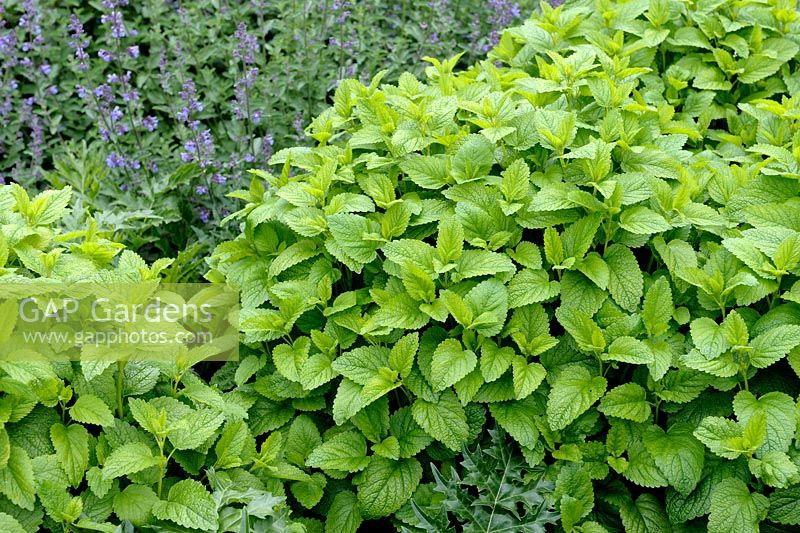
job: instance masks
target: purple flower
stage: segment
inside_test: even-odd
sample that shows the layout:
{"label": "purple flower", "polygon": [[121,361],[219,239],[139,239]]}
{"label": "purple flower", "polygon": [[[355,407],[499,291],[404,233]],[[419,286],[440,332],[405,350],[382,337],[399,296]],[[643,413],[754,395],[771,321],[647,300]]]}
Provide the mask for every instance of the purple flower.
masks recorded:
{"label": "purple flower", "polygon": [[49,94],[54,95],[58,94],[59,91],[57,86],[50,86],[47,91],[48,91]]}
{"label": "purple flower", "polygon": [[491,29],[489,34],[489,38],[492,46],[496,46],[499,42],[500,36],[503,29],[511,25],[514,20],[520,16],[521,12],[519,4],[509,0],[489,0],[488,4],[490,8],[490,14],[488,18]]}
{"label": "purple flower", "polygon": [[208,222],[210,218],[210,213],[208,209],[204,208],[199,208],[198,213],[199,217],[203,223],[208,223]]}
{"label": "purple flower", "polygon": [[153,116],[146,116],[142,119],[142,123],[146,130],[151,132],[155,130],[158,125],[158,121],[157,117]]}
{"label": "purple flower", "polygon": [[272,148],[274,144],[274,138],[271,133],[267,133],[262,139],[261,146],[261,156],[264,163],[267,163],[270,159],[272,155]]}
{"label": "purple flower", "polygon": [[44,64],[40,65],[40,70],[45,76],[49,76],[51,74],[52,70],[52,69],[51,65],[47,63],[42,63]]}
{"label": "purple flower", "polygon": [[98,57],[101,59],[105,62],[110,62],[113,58],[113,57],[112,53],[104,49],[100,49],[98,52]]}
{"label": "purple flower", "polygon": [[93,89],[93,95],[100,100],[107,102],[111,102],[113,99],[113,92],[110,86],[106,84],[102,84]]}
{"label": "purple flower", "polygon": [[244,22],[240,22],[235,33],[235,42],[233,55],[235,59],[240,60],[246,65],[255,63],[255,56],[258,51],[259,46],[257,41],[255,35],[247,31],[247,26]]}
{"label": "purple flower", "polygon": [[132,90],[125,91],[121,93],[124,102],[133,102],[139,100],[139,92],[135,89],[130,89]]}
{"label": "purple flower", "polygon": [[303,126],[304,121],[302,113],[300,111],[296,111],[295,117],[293,121],[292,126],[294,130],[298,136],[304,137]]}
{"label": "purple flower", "polygon": [[134,58],[138,58],[140,54],[140,50],[138,45],[133,45],[135,46],[129,46],[126,50],[127,53],[129,57]]}
{"label": "purple flower", "polygon": [[104,24],[109,25],[111,29],[112,38],[119,39],[126,37],[128,33],[123,20],[122,13],[116,9],[112,8],[111,12],[101,15],[101,23]]}
{"label": "purple flower", "polygon": [[111,111],[109,115],[110,118],[112,122],[117,122],[123,118],[124,114],[122,110],[117,106],[115,106]]}
{"label": "purple flower", "polygon": [[201,103],[197,98],[196,93],[196,88],[193,80],[190,78],[183,83],[182,90],[178,93],[183,105],[176,115],[179,121],[186,124],[190,129],[195,130],[199,128],[199,122],[190,120],[193,113],[203,111],[203,107]]}
{"label": "purple flower", "polygon": [[213,139],[210,130],[203,130],[196,135],[194,139],[188,139],[184,144],[184,152],[181,153],[181,159],[185,162],[189,162],[196,161],[200,166],[204,168],[211,165],[215,149]]}
{"label": "purple flower", "polygon": [[196,194],[201,195],[206,195],[208,192],[208,187],[204,185],[198,185],[195,190]]}
{"label": "purple flower", "polygon": [[219,173],[215,173],[212,179],[213,179],[214,182],[221,185],[226,183],[227,181],[227,177]]}
{"label": "purple flower", "polygon": [[112,152],[107,156],[106,161],[106,165],[110,168],[125,168],[125,162],[124,158],[115,152]]}
{"label": "purple flower", "polygon": [[84,27],[76,15],[72,14],[68,26],[70,34],[69,47],[75,50],[75,58],[78,63],[77,68],[81,71],[86,71],[88,68],[88,63],[89,57],[86,51],[90,41],[82,39],[85,35]]}

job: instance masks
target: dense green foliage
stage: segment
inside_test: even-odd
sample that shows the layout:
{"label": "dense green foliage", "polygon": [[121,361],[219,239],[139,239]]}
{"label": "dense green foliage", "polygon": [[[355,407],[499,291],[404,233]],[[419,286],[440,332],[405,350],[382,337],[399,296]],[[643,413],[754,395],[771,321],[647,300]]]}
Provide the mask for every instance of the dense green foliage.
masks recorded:
{"label": "dense green foliage", "polygon": [[798,29],[793,3],[569,2],[508,31],[487,60],[461,72],[451,60],[429,66],[425,83],[405,73],[396,85],[343,81],[331,106],[308,128],[318,147],[283,150],[271,160],[284,168],[240,194],[250,202],[242,212],[243,235],[216,248],[210,278],[242,287],[244,342],[261,355],[262,367],[248,380],[274,415],[265,429],[290,433],[287,443],[305,442],[294,462],[315,479],[316,487],[290,485],[300,505],[326,515],[334,530],[354,530],[353,501],[365,520],[392,515],[412,496],[429,462],[447,460],[496,423],[517,442],[530,466],[545,465],[555,485],[553,501],[564,531],[704,529],[719,533],[757,531],[760,523],[798,524],[800,517],[791,497],[798,492],[800,455],[796,439],[800,330],[797,275],[800,271],[796,114]]}
{"label": "dense green foliage", "polygon": [[[270,158],[275,172],[254,169],[250,187],[233,194],[247,205],[231,217],[242,234],[216,246],[206,278],[241,289],[242,360],[222,365],[185,358],[162,362],[0,360],[0,528],[4,531],[269,531],[353,533],[393,525],[400,531],[730,532],[791,531],[800,524],[800,136],[794,98],[800,98],[800,28],[794,3],[773,0],[760,3],[574,0],[555,10],[546,5],[525,24],[507,31],[487,59],[461,71],[458,58],[428,61],[423,78],[404,72],[394,84],[346,79],[306,131],[316,145],[283,149]],[[83,202],[70,212],[70,188],[30,196],[18,185],[0,187],[0,282],[183,279],[183,270],[160,258],[150,265],[85,217]],[[0,352],[12,354],[5,329],[0,327]]]}

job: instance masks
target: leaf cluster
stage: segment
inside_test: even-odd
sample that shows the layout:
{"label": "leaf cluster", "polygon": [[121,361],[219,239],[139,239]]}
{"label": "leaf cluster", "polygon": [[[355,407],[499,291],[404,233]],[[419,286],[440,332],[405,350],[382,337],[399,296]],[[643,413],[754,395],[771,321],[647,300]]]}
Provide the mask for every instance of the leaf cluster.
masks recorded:
{"label": "leaf cluster", "polygon": [[[790,502],[798,484],[797,408],[800,343],[798,186],[799,136],[795,122],[797,15],[788,3],[675,2],[662,0],[619,3],[575,1],[554,9],[546,5],[524,25],[507,31],[487,60],[458,71],[457,60],[431,60],[424,81],[404,73],[396,85],[345,81],[338,87],[332,105],[308,127],[317,147],[284,149],[271,159],[276,172],[257,171],[239,214],[243,234],[215,249],[209,279],[233,283],[242,289],[244,342],[266,359],[251,382],[273,409],[286,409],[286,420],[274,419],[274,432],[302,435],[308,444],[295,463],[309,475],[319,476],[319,500],[297,491],[299,503],[326,518],[330,529],[352,531],[360,521],[393,515],[418,491],[425,502],[431,483],[458,483],[458,477],[425,473],[422,464],[446,462],[490,428],[501,428],[517,443],[530,467],[544,466],[555,485],[552,500],[564,531],[662,530],[757,531],[760,523],[793,525],[799,520]],[[331,502],[341,494],[352,503],[346,521]]]}

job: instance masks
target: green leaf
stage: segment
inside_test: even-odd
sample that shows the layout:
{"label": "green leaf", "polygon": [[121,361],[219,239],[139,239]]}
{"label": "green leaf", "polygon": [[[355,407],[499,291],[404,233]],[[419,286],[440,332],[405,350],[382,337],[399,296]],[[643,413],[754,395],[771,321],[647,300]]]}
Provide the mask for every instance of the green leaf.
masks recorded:
{"label": "green leaf", "polygon": [[510,308],[515,308],[544,301],[558,295],[560,290],[559,283],[555,281],[550,281],[548,274],[543,270],[524,269],[515,275],[509,283],[508,288],[508,303]]}
{"label": "green leaf", "polygon": [[786,452],[770,451],[759,458],[750,458],[748,462],[750,470],[756,477],[768,485],[777,488],[783,488],[787,487],[793,483],[800,481],[800,470]]}
{"label": "green leaf", "polygon": [[349,491],[344,491],[336,494],[327,515],[325,526],[325,533],[357,533],[358,529],[362,522],[358,498],[355,494]]}
{"label": "green leaf", "polygon": [[509,272],[513,273],[517,270],[510,258],[504,254],[493,252],[486,250],[474,250],[470,249],[464,251],[461,257],[457,262],[456,267],[456,273],[451,275],[454,281],[459,281],[480,276],[493,275]]}
{"label": "green leaf", "polygon": [[269,267],[269,273],[270,277],[276,277],[289,268],[301,262],[316,256],[320,253],[313,240],[305,239],[291,245],[281,252],[272,262]]}
{"label": "green leaf", "polygon": [[579,348],[584,351],[598,353],[603,351],[606,345],[606,341],[602,331],[591,318],[591,317],[582,311],[574,309],[569,309],[562,306],[557,310],[556,315],[558,320],[564,328],[575,340]]}
{"label": "green leaf", "polygon": [[614,340],[608,348],[608,352],[601,357],[604,360],[616,361],[633,364],[649,364],[654,362],[654,356],[652,352],[645,343],[631,337],[623,336]]}
{"label": "green leaf", "polygon": [[671,228],[670,224],[659,214],[644,206],[636,206],[624,210],[620,216],[620,227],[634,234],[645,235],[667,231]]}
{"label": "green leaf", "polygon": [[766,423],[766,434],[764,444],[756,451],[759,456],[773,451],[782,452],[787,452],[795,435],[797,420],[795,401],[788,395],[781,392],[770,392],[757,399],[753,394],[747,391],[739,391],[733,399],[733,408],[737,418],[741,424],[746,424],[754,417],[763,417]]}
{"label": "green leaf", "polygon": [[442,263],[446,265],[456,261],[461,257],[463,252],[464,230],[460,222],[454,217],[446,217],[441,220],[439,224],[439,230],[437,238],[437,253]]}
{"label": "green leaf", "polygon": [[600,376],[593,377],[585,367],[573,365],[564,369],[557,377],[548,396],[547,407],[547,418],[551,429],[556,430],[564,429],[581,414],[591,407],[596,401],[602,397],[606,390],[606,379]]}
{"label": "green leaf", "polygon": [[306,465],[325,470],[354,472],[364,469],[368,463],[366,441],[361,434],[353,431],[349,431],[336,435],[315,448],[307,458]]}
{"label": "green leaf", "polygon": [[555,497],[565,529],[569,530],[584,517],[589,514],[594,506],[594,492],[590,476],[586,470],[582,468],[580,464],[572,463],[561,468],[556,481]]}
{"label": "green leaf", "polygon": [[416,333],[410,333],[398,340],[392,348],[388,360],[389,368],[399,373],[402,379],[410,374],[417,351],[419,347],[419,335]]}
{"label": "green leaf", "polygon": [[151,519],[153,506],[160,500],[151,488],[141,485],[132,484],[114,496],[113,503],[113,508],[114,512],[120,520],[125,520],[129,521],[136,526],[141,526],[147,523]]}
{"label": "green leaf", "polygon": [[153,515],[159,519],[171,521],[183,527],[210,531],[217,530],[218,515],[217,506],[212,497],[200,482],[192,479],[185,479],[177,483],[170,488],[167,499],[156,502],[152,508]]}
{"label": "green leaf", "polygon": [[523,447],[532,449],[536,447],[537,440],[539,436],[534,416],[541,413],[536,404],[536,403],[529,400],[490,403],[489,407],[492,415],[499,425]]}
{"label": "green leaf", "polygon": [[502,376],[511,365],[515,357],[515,353],[513,349],[509,347],[499,347],[493,342],[487,339],[481,347],[480,367],[482,376],[486,382],[491,382],[496,380]]}
{"label": "green leaf", "polygon": [[639,304],[643,291],[643,277],[637,261],[632,251],[624,245],[614,244],[609,247],[604,256],[610,272],[608,291],[619,306],[628,311],[635,311]]}
{"label": "green leaf", "polygon": [[417,301],[421,301],[427,303],[433,302],[436,298],[435,285],[430,275],[416,265],[408,264],[403,267],[402,278],[403,284],[410,297]]}
{"label": "green leaf", "polygon": [[304,364],[308,358],[311,342],[309,337],[301,336],[296,339],[291,345],[286,344],[282,344],[275,346],[272,352],[272,359],[279,373],[289,380],[296,382],[300,382],[300,372]]}
{"label": "green leaf", "polygon": [[99,425],[104,427],[109,426],[114,424],[114,416],[106,403],[97,396],[90,394],[84,394],[79,396],[76,401],[70,409],[70,416],[73,420],[87,424]]}
{"label": "green leaf", "polygon": [[80,498],[72,498],[64,486],[50,480],[45,480],[39,483],[37,493],[44,509],[49,517],[53,520],[60,523],[73,523],[77,520],[81,513],[83,504]]}
{"label": "green leaf", "polygon": [[620,507],[620,516],[626,532],[635,533],[666,532],[671,531],[672,527],[662,505],[654,495],[646,493],[641,495],[634,501],[626,499]]}
{"label": "green leaf", "polygon": [[604,260],[595,252],[591,252],[577,264],[577,269],[601,289],[606,290],[610,277],[610,270]]}
{"label": "green leaf", "polygon": [[20,522],[10,515],[0,511],[0,530],[6,533],[26,533],[25,529]]}
{"label": "green leaf", "polygon": [[49,431],[56,452],[56,456],[66,474],[70,484],[75,488],[82,480],[89,463],[89,435],[87,430],[82,426],[75,424],[67,426],[60,424],[54,424]]}
{"label": "green leaf", "polygon": [[522,357],[515,357],[512,363],[512,371],[514,392],[517,400],[521,400],[528,396],[539,387],[546,375],[546,369],[540,364],[535,362],[529,363]]}
{"label": "green leaf", "polygon": [[414,419],[412,413],[412,409],[408,407],[404,407],[393,413],[390,419],[390,433],[397,439],[399,446],[399,457],[404,458],[413,457],[428,446],[434,440],[420,426]]}
{"label": "green leaf", "polygon": [[175,449],[182,450],[188,450],[197,448],[210,439],[216,434],[218,429],[224,422],[225,418],[222,412],[213,409],[201,409],[192,411],[171,426],[168,438]]}
{"label": "green leaf", "polygon": [[231,468],[243,465],[254,452],[255,446],[255,441],[251,434],[247,425],[244,420],[234,420],[226,424],[214,448],[216,460],[213,466],[218,469],[222,469]]}
{"label": "green leaf", "polygon": [[403,459],[397,461],[380,457],[373,457],[363,474],[363,477],[358,485],[358,498],[364,518],[373,519],[391,515],[401,507],[411,496],[419,483],[422,476],[422,467],[415,458]]}
{"label": "green leaf", "polygon": [[508,298],[506,286],[497,279],[489,279],[478,284],[469,291],[464,298],[465,303],[472,313],[474,319],[468,327],[475,330],[479,334],[487,337],[499,334],[505,322],[508,311]]}
{"label": "green leaf", "polygon": [[364,407],[375,401],[402,385],[397,372],[385,367],[381,367],[377,372],[362,388],[361,393],[362,400]]}
{"label": "green leaf", "polygon": [[796,325],[781,325],[775,327],[753,339],[749,344],[753,351],[750,355],[750,364],[757,368],[766,368],[784,357],[794,348],[800,345],[800,326]]}
{"label": "green leaf", "polygon": [[656,392],[657,396],[663,400],[678,403],[686,403],[690,402],[699,396],[709,384],[710,377],[694,370],[676,370],[667,373],[661,382],[663,389]]}
{"label": "green leaf", "polygon": [[440,441],[453,451],[459,451],[466,442],[469,435],[469,429],[465,412],[454,393],[450,390],[444,390],[437,402],[429,402],[421,398],[416,399],[412,407],[413,418],[426,433],[435,439]]}
{"label": "green leaf", "polygon": [[795,485],[791,487],[774,491],[769,497],[769,512],[768,516],[769,520],[782,524],[789,525],[800,525],[800,485]]}
{"label": "green leaf", "polygon": [[135,442],[122,445],[112,451],[106,459],[102,469],[103,479],[108,480],[136,473],[156,465],[160,464],[160,458],[154,455],[148,446],[140,442]]}
{"label": "green leaf", "polygon": [[599,405],[598,410],[608,416],[620,418],[637,422],[644,422],[650,419],[651,415],[651,407],[647,401],[646,391],[639,385],[635,383],[625,383],[611,390],[603,396]]}
{"label": "green leaf", "polygon": [[361,394],[363,389],[362,386],[344,377],[340,383],[335,397],[333,403],[333,417],[336,424],[341,425],[361,410],[364,406]]}
{"label": "green leaf", "polygon": [[711,504],[708,523],[708,533],[747,533],[751,532],[755,533],[759,532],[759,522],[766,517],[769,506],[768,498],[760,494],[751,494],[743,481],[733,478],[729,478],[720,482],[713,491],[711,498]]}
{"label": "green leaf", "polygon": [[390,436],[382,441],[373,445],[372,448],[373,452],[377,455],[391,459],[400,459],[400,445],[398,439],[394,436]]}
{"label": "green leaf", "polygon": [[434,390],[441,391],[455,384],[472,371],[477,364],[477,356],[470,350],[464,350],[460,342],[455,339],[447,339],[439,344],[434,353],[431,362],[430,380]]}
{"label": "green leaf", "polygon": [[470,135],[464,143],[458,149],[452,159],[452,175],[457,183],[464,183],[476,180],[488,174],[494,162],[494,145],[487,139],[483,136],[477,135]]}
{"label": "green leaf", "polygon": [[24,509],[33,511],[34,507],[35,498],[34,485],[34,474],[30,459],[27,453],[22,448],[12,445],[7,464],[3,469],[0,469],[0,492],[8,498],[14,504]]}
{"label": "green leaf", "polygon": [[299,503],[307,509],[311,509],[317,505],[324,495],[324,490],[327,484],[327,478],[321,473],[317,472],[308,477],[308,479],[293,482],[290,486],[292,494]]}
{"label": "green leaf", "polygon": [[[353,263],[353,270],[360,273],[362,266],[374,260],[377,256],[376,251],[380,243],[376,241],[365,240],[364,236],[371,233],[380,234],[380,224],[359,215],[342,213],[327,217],[327,222],[335,243],[346,257],[343,259],[350,259]],[[328,250],[337,255],[329,246]],[[332,241],[326,241],[327,246]]]}
{"label": "green leaf", "polygon": [[537,108],[534,115],[534,123],[536,131],[539,137],[539,142],[546,148],[554,150],[558,153],[563,153],[564,149],[572,143],[575,137],[577,131],[575,114],[571,112],[551,109]]}
{"label": "green leaf", "polygon": [[284,449],[284,456],[290,462],[300,466],[304,465],[310,453],[318,446],[322,443],[322,439],[314,421],[307,415],[300,415],[295,418],[290,426]]}
{"label": "green leaf", "polygon": [[714,453],[727,459],[735,459],[743,454],[748,455],[752,453],[761,446],[764,441],[766,433],[766,421],[764,417],[756,415],[752,417],[744,427],[728,419],[712,416],[704,418],[693,434]]}
{"label": "green leaf", "polygon": [[671,288],[666,277],[661,276],[650,287],[645,296],[643,304],[642,319],[649,336],[655,337],[666,332],[673,314],[674,310]]}
{"label": "green leaf", "polygon": [[323,353],[315,353],[304,363],[300,373],[300,380],[304,390],[313,390],[323,385],[336,377],[336,371],[333,369],[331,356]]}
{"label": "green leaf", "polygon": [[691,335],[696,348],[708,359],[714,359],[728,349],[728,345],[725,337],[723,328],[711,319],[706,317],[694,319],[691,324]]}
{"label": "green leaf", "polygon": [[389,359],[391,351],[387,348],[378,346],[368,346],[366,347],[360,347],[344,353],[334,360],[331,366],[336,371],[356,383],[364,385],[376,374],[379,368],[389,366]]}
{"label": "green leaf", "polygon": [[691,426],[679,422],[673,425],[665,432],[657,426],[651,426],[643,433],[643,441],[648,452],[669,483],[680,493],[687,494],[692,491],[700,480],[703,471],[705,450],[703,444],[693,437]]}

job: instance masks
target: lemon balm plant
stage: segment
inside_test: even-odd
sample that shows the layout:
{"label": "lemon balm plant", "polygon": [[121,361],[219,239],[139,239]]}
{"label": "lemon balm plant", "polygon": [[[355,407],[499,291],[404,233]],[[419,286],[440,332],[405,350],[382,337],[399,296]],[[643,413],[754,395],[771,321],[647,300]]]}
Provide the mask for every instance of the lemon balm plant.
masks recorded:
{"label": "lemon balm plant", "polygon": [[448,483],[429,463],[447,462],[494,425],[504,429],[532,467],[543,466],[556,485],[549,499],[567,532],[664,530],[759,531],[759,524],[800,525],[797,431],[800,360],[800,225],[798,217],[797,26],[794,2],[573,1],[555,10],[546,5],[522,26],[508,30],[486,60],[460,72],[456,60],[429,60],[425,81],[405,73],[395,85],[343,81],[331,105],[308,129],[318,146],[283,150],[271,158],[277,172],[255,171],[251,189],[237,193],[248,205],[236,215],[243,234],[215,249],[209,279],[230,281],[242,289],[244,342],[253,352],[239,385],[258,392],[259,428],[295,473],[272,471],[299,507],[327,518],[327,531],[356,531],[362,521],[393,515],[408,528],[420,527],[406,503],[418,490],[420,506],[432,496],[426,482]]}
{"label": "lemon balm plant", "polygon": [[[132,529],[225,531],[254,530],[304,531],[303,525],[291,522],[284,497],[272,494],[256,476],[235,467],[246,463],[256,453],[245,422],[249,402],[237,392],[220,392],[202,380],[203,371],[188,358],[162,359],[92,357],[92,352],[83,350],[79,361],[58,356],[70,347],[51,342],[39,349],[13,335],[16,321],[30,321],[11,294],[44,295],[48,289],[94,283],[124,288],[136,283],[156,284],[170,260],[161,258],[150,265],[90,223],[85,230],[65,232],[60,221],[70,213],[71,189],[44,192],[32,197],[18,185],[0,186],[0,384],[0,530],[7,532],[60,531],[127,531]],[[69,325],[55,316],[53,330],[41,323],[39,331],[67,332]]]}

